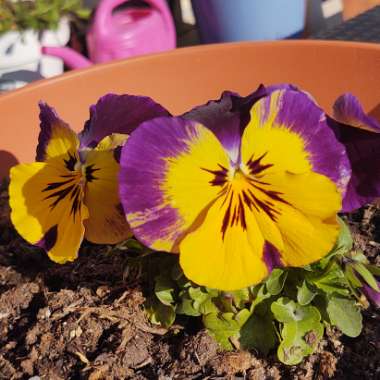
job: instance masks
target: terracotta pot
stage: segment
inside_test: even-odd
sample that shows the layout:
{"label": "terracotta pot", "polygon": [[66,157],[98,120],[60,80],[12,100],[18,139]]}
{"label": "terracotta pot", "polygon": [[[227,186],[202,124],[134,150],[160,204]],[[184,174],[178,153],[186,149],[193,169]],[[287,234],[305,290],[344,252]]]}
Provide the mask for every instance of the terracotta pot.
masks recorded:
{"label": "terracotta pot", "polygon": [[4,176],[8,173],[9,167],[18,161],[29,162],[34,160],[39,127],[37,102],[42,99],[56,108],[62,118],[71,124],[74,129],[81,130],[84,122],[88,117],[88,107],[107,92],[150,95],[175,114],[183,112],[193,106],[218,97],[224,89],[233,90],[245,95],[254,89],[261,83],[270,84],[284,82],[291,82],[310,92],[328,112],[333,102],[340,93],[349,91],[357,95],[367,111],[380,118],[380,45],[340,42],[310,41],[282,41],[277,42],[221,44],[180,49],[170,52],[110,63],[68,73],[50,80],[44,80],[7,94],[0,96],[0,175]]}

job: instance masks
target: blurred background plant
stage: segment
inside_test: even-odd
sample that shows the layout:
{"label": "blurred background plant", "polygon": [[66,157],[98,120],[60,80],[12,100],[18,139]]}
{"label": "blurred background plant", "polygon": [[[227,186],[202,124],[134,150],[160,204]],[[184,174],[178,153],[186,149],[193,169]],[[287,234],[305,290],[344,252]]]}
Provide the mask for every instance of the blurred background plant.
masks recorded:
{"label": "blurred background plant", "polygon": [[80,0],[26,0],[18,1],[2,0],[0,8],[0,34],[10,31],[24,31],[30,29],[38,31],[47,30],[56,30],[62,17],[67,17],[77,19],[85,20],[89,18],[91,10],[83,6],[83,2]]}

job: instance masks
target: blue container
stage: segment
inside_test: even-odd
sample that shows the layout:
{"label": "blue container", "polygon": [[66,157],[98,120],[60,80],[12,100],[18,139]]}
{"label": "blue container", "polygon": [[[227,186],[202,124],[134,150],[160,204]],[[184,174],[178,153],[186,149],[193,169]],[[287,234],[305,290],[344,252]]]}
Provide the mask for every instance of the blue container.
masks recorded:
{"label": "blue container", "polygon": [[306,0],[192,0],[193,8],[201,36],[202,42],[206,43],[227,42],[249,40],[270,40],[297,37],[302,33],[305,21],[305,4]]}

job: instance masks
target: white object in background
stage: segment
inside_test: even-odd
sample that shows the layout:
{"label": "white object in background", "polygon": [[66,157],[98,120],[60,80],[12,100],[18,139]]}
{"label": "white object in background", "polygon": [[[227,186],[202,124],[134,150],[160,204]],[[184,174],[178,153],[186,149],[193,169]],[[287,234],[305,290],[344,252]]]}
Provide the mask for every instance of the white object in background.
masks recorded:
{"label": "white object in background", "polygon": [[322,9],[324,18],[326,19],[331,17],[343,11],[343,7],[342,0],[325,0],[322,4]]}
{"label": "white object in background", "polygon": [[41,51],[41,45],[48,46],[62,46],[66,45],[70,37],[70,28],[68,20],[64,18],[60,22],[59,26],[57,30],[47,30],[39,32],[32,30],[28,30],[24,32],[11,31],[4,34],[0,35],[0,90],[8,90],[20,87],[34,80],[44,77],[49,77],[61,74],[63,71],[63,63],[61,59],[52,57],[42,56]]}
{"label": "white object in background", "polygon": [[196,22],[192,7],[191,0],[180,0],[180,4],[182,16],[182,21],[187,24],[194,25],[195,25]]}

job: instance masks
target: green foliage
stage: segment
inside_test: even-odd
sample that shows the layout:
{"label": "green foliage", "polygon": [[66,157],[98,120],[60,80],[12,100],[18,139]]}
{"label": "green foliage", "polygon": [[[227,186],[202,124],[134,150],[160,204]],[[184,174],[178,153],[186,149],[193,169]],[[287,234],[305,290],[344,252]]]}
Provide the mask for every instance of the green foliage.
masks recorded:
{"label": "green foliage", "polygon": [[48,30],[53,30],[57,29],[60,20],[63,16],[74,17],[81,19],[87,19],[90,15],[90,10],[82,6],[82,0],[21,0],[15,2],[11,0],[2,0],[0,7],[0,34],[4,33],[11,30],[23,31],[28,29],[32,29],[37,31]]}
{"label": "green foliage", "polygon": [[282,327],[281,332],[281,340],[277,351],[278,357],[284,364],[292,365],[300,363],[304,357],[312,353],[316,347],[323,334],[324,328],[321,322],[321,316],[317,308],[313,306],[303,306],[288,298],[282,297],[272,303],[271,309],[276,320],[281,323]]}
{"label": "green foliage", "polygon": [[325,325],[335,325],[348,337],[355,337],[360,334],[362,327],[361,309],[358,305],[358,291],[365,282],[376,290],[377,284],[373,276],[379,274],[379,268],[370,265],[362,252],[352,252],[353,243],[349,230],[341,220],[341,233],[333,250],[320,261],[304,268],[274,269],[269,277],[262,284],[230,292],[225,292],[196,285],[186,279],[179,266],[177,257],[170,255],[166,261],[161,259],[152,266],[155,272],[148,275],[153,279],[152,292],[147,302],[147,311],[152,322],[168,327],[174,322],[176,315],[202,318],[203,324],[224,349],[229,350],[239,348],[248,350],[254,349],[266,354],[277,348],[278,359],[289,365],[300,363],[304,357],[313,353],[323,335]]}
{"label": "green foliage", "polygon": [[360,310],[356,304],[354,300],[333,295],[328,298],[327,308],[327,312],[329,317],[332,324],[337,326],[344,334],[350,337],[357,337],[360,333],[362,329],[362,316]]}

